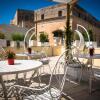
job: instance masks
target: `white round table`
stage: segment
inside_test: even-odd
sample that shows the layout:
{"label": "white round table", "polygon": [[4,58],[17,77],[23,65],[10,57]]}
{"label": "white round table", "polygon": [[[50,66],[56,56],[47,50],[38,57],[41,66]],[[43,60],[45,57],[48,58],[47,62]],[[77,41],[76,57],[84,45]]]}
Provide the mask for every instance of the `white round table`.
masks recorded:
{"label": "white round table", "polygon": [[27,52],[23,53],[17,53],[16,56],[24,57],[28,57],[29,60],[31,57],[40,57],[44,54],[41,52],[33,52],[30,54]]}
{"label": "white round table", "polygon": [[89,59],[100,59],[100,54],[95,54],[92,56],[91,56],[88,54],[79,54],[81,55],[76,56],[78,55],[73,55],[76,57]]}
{"label": "white round table", "polygon": [[6,61],[0,61],[0,79],[1,83],[4,93],[5,100],[8,100],[7,96],[6,87],[3,81],[3,80],[2,76],[8,74],[17,74],[26,72],[34,70],[36,70],[42,66],[42,62],[34,60],[15,60],[15,64],[13,65],[8,65],[8,62]]}

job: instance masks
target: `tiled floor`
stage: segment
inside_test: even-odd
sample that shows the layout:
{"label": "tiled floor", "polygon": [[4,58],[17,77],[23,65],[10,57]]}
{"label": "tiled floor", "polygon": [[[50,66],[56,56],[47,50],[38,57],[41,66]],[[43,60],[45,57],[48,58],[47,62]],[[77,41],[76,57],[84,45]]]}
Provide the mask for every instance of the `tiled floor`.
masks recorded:
{"label": "tiled floor", "polygon": [[[98,91],[94,92],[91,96],[89,93],[88,82],[81,82],[79,85],[78,82],[72,82],[74,81],[70,82],[66,82],[65,86],[64,87],[64,93],[68,94],[66,95],[70,97],[70,99],[75,100],[100,100],[100,91]],[[50,64],[51,70],[52,70],[58,57],[50,57]],[[43,70],[47,72],[48,73],[50,73],[50,71],[46,65],[43,69],[42,67],[41,70],[42,72]],[[27,77],[29,77],[31,74],[31,72],[29,72]],[[9,76],[5,76],[6,79],[9,79]],[[20,78],[22,76],[24,76],[20,74]],[[68,99],[64,99],[64,98],[61,100],[66,100]],[[2,100],[1,97],[0,100]]]}

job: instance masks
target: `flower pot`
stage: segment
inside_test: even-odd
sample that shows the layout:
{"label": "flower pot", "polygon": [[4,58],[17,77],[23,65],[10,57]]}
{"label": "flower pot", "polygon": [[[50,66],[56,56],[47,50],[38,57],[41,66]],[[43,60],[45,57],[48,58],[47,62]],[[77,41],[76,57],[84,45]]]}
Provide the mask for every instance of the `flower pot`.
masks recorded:
{"label": "flower pot", "polygon": [[89,52],[90,56],[93,56],[94,52],[94,48],[89,48]]}
{"label": "flower pot", "polygon": [[14,59],[12,58],[13,59],[8,59],[8,64],[10,65],[14,65]]}
{"label": "flower pot", "polygon": [[31,48],[27,48],[28,53],[31,54],[32,50]]}

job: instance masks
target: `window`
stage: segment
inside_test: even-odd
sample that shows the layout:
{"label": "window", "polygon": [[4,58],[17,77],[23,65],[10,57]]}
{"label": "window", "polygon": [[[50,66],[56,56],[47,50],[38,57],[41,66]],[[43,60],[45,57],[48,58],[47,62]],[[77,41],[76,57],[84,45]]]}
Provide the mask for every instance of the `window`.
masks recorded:
{"label": "window", "polygon": [[42,20],[44,20],[44,14],[42,14],[41,17]]}
{"label": "window", "polygon": [[25,17],[25,21],[28,21],[29,20],[29,16],[27,14]]}
{"label": "window", "polygon": [[58,16],[61,17],[62,15],[62,11],[58,11]]}
{"label": "window", "polygon": [[87,19],[85,15],[84,19],[86,22]]}
{"label": "window", "polygon": [[78,17],[80,17],[80,15],[82,14],[78,13]]}

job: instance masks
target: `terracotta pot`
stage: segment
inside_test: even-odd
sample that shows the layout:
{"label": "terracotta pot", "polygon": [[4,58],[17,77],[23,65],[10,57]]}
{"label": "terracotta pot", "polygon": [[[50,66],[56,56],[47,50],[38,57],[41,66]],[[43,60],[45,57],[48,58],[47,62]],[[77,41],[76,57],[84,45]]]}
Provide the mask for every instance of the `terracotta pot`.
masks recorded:
{"label": "terracotta pot", "polygon": [[89,48],[89,52],[90,56],[93,56],[94,52],[94,48]]}
{"label": "terracotta pot", "polygon": [[31,54],[32,50],[31,48],[27,48],[29,54]]}
{"label": "terracotta pot", "polygon": [[8,59],[8,64],[10,65],[14,65],[14,59]]}

